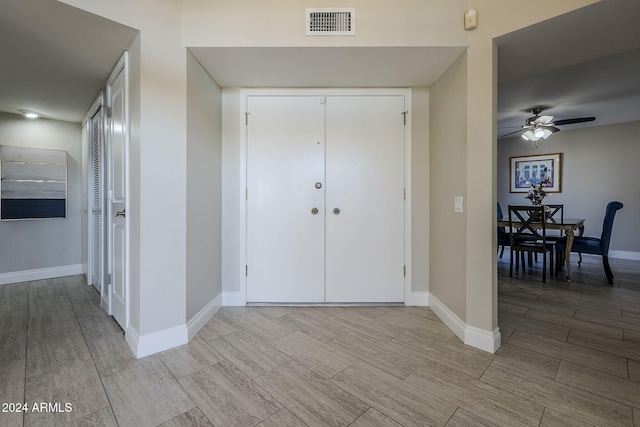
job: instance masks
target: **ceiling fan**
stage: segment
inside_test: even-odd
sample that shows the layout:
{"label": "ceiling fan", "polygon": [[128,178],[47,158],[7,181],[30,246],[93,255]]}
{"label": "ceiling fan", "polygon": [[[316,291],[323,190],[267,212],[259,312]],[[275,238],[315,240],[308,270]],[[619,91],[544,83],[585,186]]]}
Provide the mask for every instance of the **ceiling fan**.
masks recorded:
{"label": "ceiling fan", "polygon": [[554,133],[560,131],[556,126],[594,121],[596,117],[584,117],[559,120],[554,121],[553,116],[545,115],[539,115],[544,111],[544,107],[534,107],[529,110],[535,116],[527,118],[521,129],[507,134],[502,137],[505,137],[519,132],[524,131],[521,136],[532,143],[532,149],[537,147],[537,141],[540,139],[546,139]]}

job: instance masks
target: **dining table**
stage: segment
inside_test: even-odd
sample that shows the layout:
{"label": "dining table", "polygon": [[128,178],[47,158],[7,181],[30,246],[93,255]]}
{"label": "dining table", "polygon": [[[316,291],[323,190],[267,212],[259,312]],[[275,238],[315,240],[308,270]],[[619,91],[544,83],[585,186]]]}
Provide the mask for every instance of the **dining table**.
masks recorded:
{"label": "dining table", "polygon": [[[574,239],[575,230],[578,230],[578,235],[582,237],[584,230],[584,225],[585,219],[577,218],[564,218],[560,219],[556,218],[550,218],[545,221],[545,228],[548,230],[560,230],[565,233],[567,242],[565,248],[565,260],[567,271],[566,279],[571,283],[572,277],[571,270],[570,255]],[[510,224],[508,219],[497,220],[497,225],[509,228]],[[537,229],[542,229],[542,222],[532,222],[531,225]],[[512,221],[511,226],[516,227],[522,224],[520,221]]]}

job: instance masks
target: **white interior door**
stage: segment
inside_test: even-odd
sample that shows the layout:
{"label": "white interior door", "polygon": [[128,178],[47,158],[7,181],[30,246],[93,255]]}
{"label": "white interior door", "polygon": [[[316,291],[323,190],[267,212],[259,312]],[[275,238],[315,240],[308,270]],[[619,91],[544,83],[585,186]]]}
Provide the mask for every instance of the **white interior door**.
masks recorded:
{"label": "white interior door", "polygon": [[324,302],[324,107],[319,96],[249,96],[247,100],[248,121],[247,128],[247,302]]}
{"label": "white interior door", "polygon": [[405,204],[404,141],[404,96],[327,96],[326,124],[326,209],[326,302],[404,302],[404,208]]}
{"label": "white interior door", "polygon": [[127,326],[127,237],[126,205],[127,199],[127,185],[126,176],[127,172],[128,122],[126,82],[126,70],[125,55],[110,77],[107,84],[107,98],[110,108],[110,113],[108,129],[108,194],[109,256],[109,269],[111,280],[109,296],[110,312],[125,331]]}

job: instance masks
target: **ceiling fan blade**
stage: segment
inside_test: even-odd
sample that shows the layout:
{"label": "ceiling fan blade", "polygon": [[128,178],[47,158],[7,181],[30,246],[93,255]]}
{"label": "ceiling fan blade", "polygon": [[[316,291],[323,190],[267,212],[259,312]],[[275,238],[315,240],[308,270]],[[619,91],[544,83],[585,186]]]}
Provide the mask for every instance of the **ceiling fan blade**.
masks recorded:
{"label": "ceiling fan blade", "polygon": [[558,132],[562,129],[560,129],[554,126],[545,126],[544,130],[545,128],[553,133]]}
{"label": "ceiling fan blade", "polygon": [[553,120],[553,116],[541,116],[537,118],[533,121],[536,123],[544,125],[551,123]]}
{"label": "ceiling fan blade", "polygon": [[522,131],[522,129],[520,129],[518,130],[501,136],[501,138],[502,138],[518,133]]}
{"label": "ceiling fan blade", "polygon": [[582,117],[580,118],[574,118],[570,119],[558,120],[554,122],[554,125],[558,126],[559,125],[563,125],[580,123],[593,121],[597,118],[593,117]]}

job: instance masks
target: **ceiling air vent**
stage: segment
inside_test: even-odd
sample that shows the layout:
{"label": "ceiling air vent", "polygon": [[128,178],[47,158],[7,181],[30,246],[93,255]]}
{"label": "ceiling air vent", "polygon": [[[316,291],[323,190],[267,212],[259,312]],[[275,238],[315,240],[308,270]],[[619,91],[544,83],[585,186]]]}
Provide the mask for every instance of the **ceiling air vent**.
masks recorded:
{"label": "ceiling air vent", "polygon": [[355,8],[306,8],[306,35],[355,35]]}

